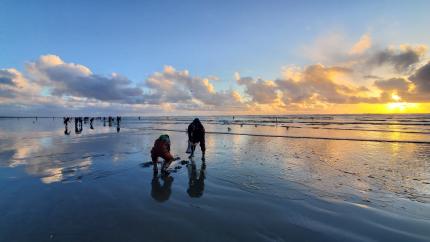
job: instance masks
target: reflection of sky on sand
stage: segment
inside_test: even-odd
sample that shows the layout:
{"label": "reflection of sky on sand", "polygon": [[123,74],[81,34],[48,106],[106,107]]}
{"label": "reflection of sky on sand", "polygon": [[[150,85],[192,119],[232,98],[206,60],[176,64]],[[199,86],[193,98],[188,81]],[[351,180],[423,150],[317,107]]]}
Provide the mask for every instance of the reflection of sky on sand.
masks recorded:
{"label": "reflection of sky on sand", "polygon": [[[110,151],[115,150],[115,146],[122,147],[114,142],[109,142],[109,137],[102,135],[108,132],[116,131],[115,127],[106,127],[100,122],[94,125],[98,129],[91,130],[88,125],[84,125],[84,129],[82,133],[77,135],[72,132],[70,136],[65,136],[63,131],[64,127],[61,120],[41,119],[40,118],[36,121],[30,119],[8,120],[0,120],[0,132],[1,136],[0,155],[2,159],[0,163],[0,167],[24,167],[25,172],[29,175],[37,177],[44,183],[49,183],[74,180],[79,180],[87,174],[91,173],[90,168],[93,162],[93,158],[103,156],[105,150]],[[111,153],[113,161],[119,161],[124,157],[119,153]],[[92,138],[92,135],[98,135],[98,138]],[[23,128],[19,129],[20,124]]]}
{"label": "reflection of sky on sand", "polygon": [[8,149],[14,151],[13,156],[7,161],[3,161],[2,164],[11,167],[24,166],[27,174],[39,177],[43,183],[52,183],[61,181],[67,177],[71,177],[88,169],[92,162],[90,157],[76,159],[72,158],[71,153],[67,153],[63,146],[54,144],[52,142],[52,138],[48,137],[41,138],[29,139],[24,142],[18,142]]}
{"label": "reflection of sky on sand", "polygon": [[[306,139],[294,140],[281,138],[231,135],[219,135],[219,142],[207,149],[217,150],[217,155],[223,156],[227,153],[226,162],[231,164],[235,167],[234,172],[230,172],[227,164],[220,163],[218,167],[212,168],[223,170],[223,178],[242,185],[247,189],[256,190],[270,194],[276,194],[282,197],[296,198],[294,193],[284,184],[292,182],[301,186],[307,187],[321,196],[353,201],[357,203],[366,205],[370,203],[377,206],[398,208],[406,206],[402,203],[397,203],[399,198],[424,203],[430,203],[430,190],[429,161],[430,145],[422,144],[366,142],[356,142],[332,140],[314,140]],[[417,213],[412,209],[411,213]],[[430,216],[427,211],[426,216]]]}

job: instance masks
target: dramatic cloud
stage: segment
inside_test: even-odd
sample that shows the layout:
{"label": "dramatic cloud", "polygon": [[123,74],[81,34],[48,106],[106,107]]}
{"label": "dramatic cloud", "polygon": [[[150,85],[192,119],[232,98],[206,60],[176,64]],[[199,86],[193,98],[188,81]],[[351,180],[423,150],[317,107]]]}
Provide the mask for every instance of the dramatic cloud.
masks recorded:
{"label": "dramatic cloud", "polygon": [[208,78],[192,77],[187,70],[181,71],[176,71],[172,66],[166,66],[163,72],[158,72],[150,76],[146,81],[146,86],[151,89],[151,94],[147,95],[148,103],[154,104],[167,103],[176,103],[180,102],[191,103],[191,102],[217,106],[227,105],[236,106],[241,104],[241,98],[239,93],[235,91],[225,91],[217,92]]}
{"label": "dramatic cloud", "polygon": [[245,92],[249,97],[251,101],[257,104],[271,104],[285,106],[283,107],[300,104],[313,105],[326,103],[339,104],[346,104],[364,102],[377,102],[377,98],[365,96],[369,91],[367,87],[339,83],[338,77],[347,76],[351,74],[351,70],[343,67],[326,67],[322,65],[311,65],[302,70],[293,68],[284,70],[284,77],[273,81],[255,80],[249,77],[241,78],[237,80],[237,84],[245,86]]}
{"label": "dramatic cloud", "polygon": [[403,78],[393,78],[391,79],[385,80],[381,80],[375,81],[375,86],[377,86],[380,90],[387,91],[395,91],[408,90],[411,83],[405,79]]}
{"label": "dramatic cloud", "polygon": [[277,94],[276,92],[277,88],[275,83],[271,81],[266,81],[259,79],[255,81],[250,77],[243,77],[245,78],[240,78],[236,81],[239,85],[243,85],[246,87],[245,91],[252,99],[252,101],[263,104],[266,104],[274,102],[277,98]]}
{"label": "dramatic cloud", "polygon": [[57,96],[74,96],[92,98],[103,101],[109,101],[129,103],[138,103],[142,102],[141,98],[143,93],[140,88],[133,86],[132,82],[126,78],[115,73],[108,77],[92,74],[89,68],[82,65],[71,63],[65,63],[57,56],[51,55],[47,55],[34,62],[27,65],[27,69],[37,83],[49,86],[51,94]]}
{"label": "dramatic cloud", "polygon": [[26,66],[26,71],[25,75],[14,69],[0,69],[0,98],[1,110],[9,112],[16,109],[26,110],[28,108],[39,111],[45,108],[56,112],[62,108],[83,110],[90,108],[101,110],[112,110],[117,105],[124,105],[121,109],[134,110],[155,110],[159,112],[165,110],[232,110],[243,106],[240,93],[233,90],[225,90],[217,91],[211,82],[217,77],[203,78],[191,76],[187,70],[177,71],[172,66],[166,66],[162,72],[156,72],[150,76],[139,86],[127,78],[115,73],[109,76],[94,74],[88,67],[78,64],[64,62],[60,57],[53,55],[46,55],[33,62],[29,62]]}
{"label": "dramatic cloud", "polygon": [[417,70],[409,79],[415,84],[416,88],[417,91],[421,93],[427,93],[430,97],[430,62],[425,65]]}
{"label": "dramatic cloud", "polygon": [[388,48],[384,50],[374,53],[369,59],[367,64],[372,67],[374,66],[376,67],[380,66],[387,65],[393,66],[396,71],[400,73],[406,72],[411,70],[415,64],[419,63],[424,55],[425,55],[427,51],[427,47],[423,45],[414,46],[406,45],[402,45],[398,48]]}
{"label": "dramatic cloud", "polygon": [[290,103],[301,102],[318,99],[319,101],[331,103],[356,103],[362,101],[369,101],[366,99],[360,98],[359,94],[367,91],[367,88],[351,86],[336,83],[335,78],[336,74],[348,74],[349,70],[344,68],[336,67],[325,67],[322,65],[313,65],[308,67],[300,74],[300,78],[298,80],[286,79],[281,79],[276,82],[284,94],[283,99],[285,103]]}

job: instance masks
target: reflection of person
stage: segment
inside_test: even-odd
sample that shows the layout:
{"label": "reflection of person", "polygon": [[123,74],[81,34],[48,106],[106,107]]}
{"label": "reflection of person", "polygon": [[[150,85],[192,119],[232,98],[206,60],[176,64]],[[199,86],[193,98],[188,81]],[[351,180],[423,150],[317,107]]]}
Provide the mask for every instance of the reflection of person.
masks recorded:
{"label": "reflection of person", "polygon": [[65,134],[66,135],[70,135],[71,131],[71,130],[68,129],[68,125],[65,125],[64,135]]}
{"label": "reflection of person", "polygon": [[93,124],[94,118],[93,116],[90,120],[90,129],[94,129]]}
{"label": "reflection of person", "polygon": [[64,134],[66,135],[70,135],[71,131],[70,129],[69,131],[68,124],[70,120],[70,118],[68,117],[64,117],[63,120],[65,127]]}
{"label": "reflection of person", "polygon": [[75,132],[76,134],[80,134],[81,133],[83,128],[82,127],[82,118],[80,117],[75,117]]}
{"label": "reflection of person", "polygon": [[189,141],[191,144],[191,152],[190,157],[194,157],[194,153],[197,143],[200,143],[200,146],[202,151],[202,155],[203,159],[204,159],[206,147],[205,146],[205,130],[202,124],[198,118],[195,118],[192,123],[188,126],[188,135]]}
{"label": "reflection of person", "polygon": [[197,175],[197,171],[195,163],[193,161],[186,167],[188,168],[189,186],[187,190],[187,192],[190,197],[200,197],[203,195],[204,189],[205,172],[206,166],[205,161],[202,161],[201,167],[199,173],[198,177]]}
{"label": "reflection of person", "polygon": [[164,134],[159,137],[154,143],[154,145],[152,149],[151,150],[151,156],[154,168],[154,171],[158,169],[157,167],[157,163],[158,157],[160,157],[165,160],[164,161],[162,168],[162,170],[166,169],[174,159],[170,152],[170,139],[168,135]]}
{"label": "reflection of person", "polygon": [[[168,175],[161,175],[161,177],[159,177],[155,171],[154,170],[153,177],[151,184],[152,189],[151,190],[151,195],[155,200],[159,202],[163,202],[168,200],[171,194],[171,186],[173,182],[174,178]],[[163,185],[161,185],[160,179],[163,181]]]}

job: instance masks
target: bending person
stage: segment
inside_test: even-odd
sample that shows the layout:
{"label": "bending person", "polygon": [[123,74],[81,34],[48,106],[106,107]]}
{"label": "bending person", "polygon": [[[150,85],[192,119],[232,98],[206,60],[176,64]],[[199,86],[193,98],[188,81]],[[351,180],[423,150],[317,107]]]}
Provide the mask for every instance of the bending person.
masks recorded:
{"label": "bending person", "polygon": [[191,152],[190,157],[194,157],[194,153],[197,143],[200,143],[200,145],[202,153],[202,159],[206,158],[205,157],[205,149],[206,151],[205,142],[205,130],[202,124],[198,118],[195,118],[192,123],[188,126],[188,135],[189,141],[191,144]]}

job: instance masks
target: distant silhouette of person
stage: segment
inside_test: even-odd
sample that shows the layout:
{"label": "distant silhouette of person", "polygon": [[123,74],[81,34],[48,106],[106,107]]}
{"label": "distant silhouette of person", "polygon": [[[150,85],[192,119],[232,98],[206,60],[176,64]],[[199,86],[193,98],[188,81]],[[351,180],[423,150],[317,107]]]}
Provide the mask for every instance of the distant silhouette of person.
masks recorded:
{"label": "distant silhouette of person", "polygon": [[93,116],[90,120],[90,129],[94,129],[93,124],[94,118]]}
{"label": "distant silhouette of person", "polygon": [[119,116],[118,115],[116,119],[117,127],[117,133],[121,132],[120,131],[120,127],[121,117]]}
{"label": "distant silhouette of person", "polygon": [[82,127],[82,118],[80,117],[75,117],[75,134],[79,134],[81,133],[83,128]]}
{"label": "distant silhouette of person", "polygon": [[110,128],[112,125],[113,119],[110,115],[108,118],[108,123]]}
{"label": "distant silhouette of person", "polygon": [[[154,170],[153,177],[151,183],[151,195],[155,201],[159,202],[163,202],[167,201],[170,197],[171,193],[171,188],[174,178],[169,175],[163,175],[163,174],[159,177],[155,171]],[[164,182],[161,185],[160,179]]]}
{"label": "distant silhouette of person", "polygon": [[103,117],[103,126],[106,126],[106,117]]}
{"label": "distant silhouette of person", "polygon": [[191,163],[187,165],[188,171],[189,185],[187,191],[188,195],[191,197],[201,197],[203,194],[204,190],[204,186],[205,174],[206,166],[205,161],[202,161],[200,170],[197,176],[197,172],[196,165],[193,160]]}
{"label": "distant silhouette of person", "polygon": [[195,118],[192,123],[188,126],[188,138],[190,143],[191,141],[191,152],[190,157],[193,157],[197,143],[200,143],[200,145],[202,153],[202,157],[204,160],[206,148],[205,145],[205,130],[202,124],[198,118]]}
{"label": "distant silhouette of person", "polygon": [[70,118],[68,117],[63,117],[63,121],[64,125],[68,125],[68,124],[70,120]]}
{"label": "distant silhouette of person", "polygon": [[171,145],[169,136],[167,134],[163,134],[156,140],[155,140],[153,148],[151,150],[151,156],[154,168],[154,171],[158,170],[157,165],[158,157],[160,157],[165,160],[164,161],[161,170],[165,171],[170,164],[174,159],[171,153],[170,152],[170,145]]}

